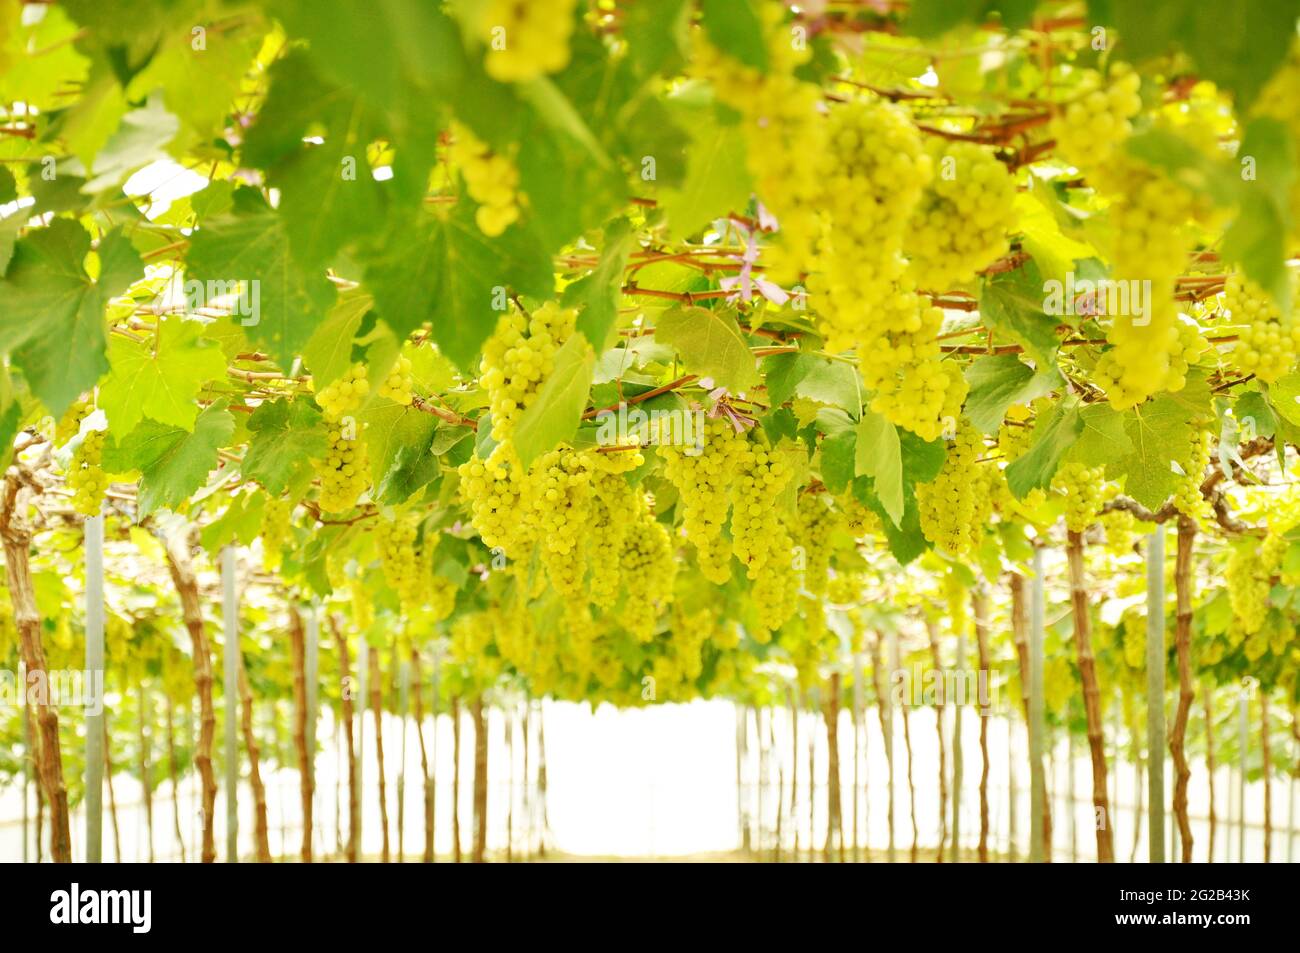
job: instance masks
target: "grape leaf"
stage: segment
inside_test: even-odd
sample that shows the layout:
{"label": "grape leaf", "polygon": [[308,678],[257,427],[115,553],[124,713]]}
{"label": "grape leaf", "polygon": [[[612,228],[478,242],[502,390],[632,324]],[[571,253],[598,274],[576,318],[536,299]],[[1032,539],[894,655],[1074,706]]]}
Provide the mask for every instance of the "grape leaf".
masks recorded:
{"label": "grape leaf", "polygon": [[904,508],[903,466],[900,442],[896,426],[879,414],[869,411],[863,414],[858,426],[855,462],[855,475],[870,477],[873,481],[876,498],[895,527],[900,526]]}
{"label": "grape leaf", "polygon": [[310,477],[312,458],[323,458],[327,449],[326,435],[321,425],[323,418],[319,411],[306,398],[263,402],[249,418],[248,428],[252,435],[240,470],[246,479],[258,481],[268,492],[276,495]]}
{"label": "grape leaf", "polygon": [[204,331],[201,323],[175,317],[159,321],[156,346],[148,341],[116,336],[109,341],[110,373],[101,386],[98,402],[116,433],[131,433],[143,417],[187,430],[192,428],[199,411],[195,398],[205,383],[226,374],[226,361],[220,347],[199,345],[198,340]]}
{"label": "grape leaf", "polygon": [[562,301],[567,307],[581,307],[576,328],[584,334],[595,349],[602,351],[609,346],[611,334],[616,328],[624,269],[634,243],[634,235],[626,219],[620,219],[606,230],[604,251],[596,268],[591,273],[566,287]]}
{"label": "grape leaf", "polygon": [[196,420],[192,431],[146,419],[123,440],[105,446],[103,459],[105,471],[118,473],[139,470],[142,475],[137,498],[139,517],[143,518],[161,507],[175,508],[186,501],[192,493],[204,484],[208,475],[219,463],[218,449],[227,445],[236,427],[225,401],[219,401],[206,408]]}
{"label": "grape leaf", "polygon": [[1014,354],[982,356],[970,365],[965,375],[970,387],[964,410],[965,414],[981,433],[990,434],[997,431],[1009,407],[1015,404],[1022,404],[1050,392],[1063,381],[1054,366],[1038,373],[1023,363]]}
{"label": "grape leaf", "polygon": [[578,428],[588,397],[595,358],[594,353],[584,336],[575,334],[556,352],[554,369],[544,382],[535,399],[520,416],[516,426],[515,445],[521,463],[526,467],[537,457],[561,443],[571,441]]}
{"label": "grape leaf", "polygon": [[730,310],[676,306],[663,313],[656,323],[655,340],[675,347],[688,371],[710,379],[734,393],[742,392],[759,381],[754,358]]}
{"label": "grape leaf", "polygon": [[1203,374],[1194,371],[1183,390],[1160,395],[1126,413],[1126,431],[1133,449],[1122,457],[1108,462],[1107,475],[1114,479],[1123,478],[1126,493],[1144,506],[1156,510],[1176,489],[1181,475],[1173,470],[1172,463],[1186,461],[1196,420],[1211,416],[1209,386]]}
{"label": "grape leaf", "polygon": [[766,72],[768,64],[768,54],[762,20],[752,0],[701,0],[700,4],[702,25],[712,44],[747,66]]}
{"label": "grape leaf", "polygon": [[987,327],[1022,345],[1027,356],[1033,359],[1039,371],[1055,365],[1060,342],[1056,332],[1057,319],[1044,313],[1045,290],[1044,283],[1036,265],[1032,261],[1017,271],[997,275],[983,281],[980,296],[980,313]]}
{"label": "grape leaf", "polygon": [[215,556],[227,545],[237,540],[242,545],[250,545],[260,532],[263,512],[267,498],[266,494],[258,492],[246,492],[232,497],[227,507],[221,515],[203,527],[200,533],[200,543],[208,553]]}
{"label": "grape leaf", "polygon": [[99,279],[93,282],[83,263],[90,249],[90,236],[77,222],[57,218],[46,228],[33,230],[17,244],[5,279],[0,282],[0,349],[13,350],[14,361],[23,371],[32,390],[53,413],[60,414],[79,395],[93,386],[110,367],[106,357],[105,308],[110,297],[122,291],[144,271],[141,260],[120,229],[113,229],[99,241]]}
{"label": "grape leaf", "polygon": [[719,122],[706,111],[689,110],[678,120],[693,136],[685,181],[680,188],[663,188],[659,202],[667,217],[671,238],[678,239],[687,237],[722,215],[745,209],[752,189],[746,169],[746,152],[744,138],[739,127]]}
{"label": "grape leaf", "polygon": [[365,316],[373,306],[373,297],[357,289],[351,289],[341,294],[326,320],[319,325],[303,349],[304,360],[312,375],[314,387],[318,390],[340,377],[352,364],[353,342]]}
{"label": "grape leaf", "polygon": [[767,391],[768,401],[772,407],[781,407],[795,392],[795,388],[810,372],[819,359],[814,355],[803,352],[768,355],[761,360],[760,364]]}
{"label": "grape leaf", "polygon": [[395,467],[404,447],[413,446],[429,447],[438,426],[437,417],[383,398],[370,401],[358,417],[365,425],[365,437],[369,451],[372,475],[376,484],[381,483]]}
{"label": "grape leaf", "polygon": [[1123,457],[1132,450],[1132,442],[1127,434],[1125,415],[1115,410],[1107,401],[1086,406],[1079,412],[1083,427],[1077,441],[1066,453],[1063,459],[1069,462],[1077,462],[1089,467],[1103,466]]}
{"label": "grape leaf", "polygon": [[1023,499],[1032,489],[1047,489],[1063,456],[1079,437],[1083,427],[1077,398],[1070,395],[1051,408],[1050,412],[1041,416],[1034,430],[1032,447],[1006,468],[1005,474],[1009,488],[1017,499]]}

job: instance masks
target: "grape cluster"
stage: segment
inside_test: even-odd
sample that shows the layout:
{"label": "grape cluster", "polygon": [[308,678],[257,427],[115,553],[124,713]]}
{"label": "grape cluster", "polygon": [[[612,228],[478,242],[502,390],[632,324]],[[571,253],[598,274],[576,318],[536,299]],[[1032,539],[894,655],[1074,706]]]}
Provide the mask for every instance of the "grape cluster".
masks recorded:
{"label": "grape cluster", "polygon": [[1233,617],[1229,630],[1229,640],[1235,644],[1261,630],[1268,615],[1273,576],[1279,572],[1288,542],[1279,534],[1269,533],[1261,544],[1253,542],[1234,548],[1225,570],[1228,594]]}
{"label": "grape cluster", "polygon": [[1253,374],[1266,383],[1272,383],[1293,369],[1300,354],[1300,321],[1296,321],[1294,314],[1283,316],[1271,297],[1256,284],[1236,272],[1227,277],[1223,298],[1223,306],[1235,325],[1240,325],[1238,340],[1229,357],[1233,364],[1245,374]]}
{"label": "grape cluster", "polygon": [[1072,532],[1083,533],[1095,522],[1100,513],[1104,498],[1104,467],[1091,467],[1074,461],[1061,464],[1053,477],[1052,484],[1054,490],[1063,493],[1065,500],[1065,518],[1067,529]]}
{"label": "grape cluster", "polygon": [[530,469],[524,481],[522,504],[525,508],[525,518],[534,529],[542,563],[552,586],[561,596],[576,597],[582,594],[592,497],[592,467],[589,455],[562,448],[543,454]]}
{"label": "grape cluster", "polygon": [[1210,505],[1201,492],[1200,486],[1210,462],[1210,451],[1207,431],[1194,427],[1189,438],[1190,446],[1186,460],[1180,462],[1184,473],[1180,477],[1174,494],[1173,503],[1179,513],[1202,525],[1209,516],[1211,511]]}
{"label": "grape cluster", "polygon": [[744,443],[736,461],[736,477],[732,492],[731,534],[734,553],[746,568],[748,579],[757,579],[769,561],[788,562],[790,555],[790,537],[782,523],[778,499],[793,476],[793,469],[780,453],[775,452],[759,438],[754,437]]}
{"label": "grape cluster", "polygon": [[378,388],[378,395],[404,406],[408,406],[413,402],[414,396],[413,391],[414,383],[411,360],[405,356],[399,356],[395,365]]}
{"label": "grape cluster", "polygon": [[352,508],[369,485],[369,460],[366,444],[354,428],[341,421],[333,421],[328,424],[328,450],[325,458],[314,463],[320,479],[319,505],[323,511],[329,513],[341,513]]}
{"label": "grape cluster", "polygon": [[460,172],[470,197],[479,205],[475,213],[475,220],[479,229],[488,237],[495,237],[504,233],[520,216],[519,172],[515,164],[508,156],[494,152],[466,127],[458,124],[454,128],[450,157]]}
{"label": "grape cluster", "polygon": [[730,505],[730,493],[739,465],[747,450],[746,438],[724,417],[707,419],[701,450],[660,444],[658,452],[665,462],[664,474],[678,491],[686,536],[695,548],[700,571],[705,578],[720,585],[731,578],[731,545],[723,534]]}
{"label": "grape cluster", "polygon": [[515,309],[501,316],[494,332],[484,344],[480,367],[480,382],[489,394],[493,438],[499,442],[511,440],[519,417],[536,397],[542,383],[553,370],[555,354],[574,331],[577,312],[549,301],[528,316]]}
{"label": "grape cluster", "polygon": [[1061,155],[1078,168],[1090,168],[1107,163],[1118,148],[1132,133],[1132,119],[1141,111],[1140,76],[1129,68],[1114,73],[1108,86],[1096,88],[1069,103],[1053,120],[1051,131]]}
{"label": "grape cluster", "polygon": [[985,520],[980,519],[981,509],[978,462],[984,451],[983,441],[979,433],[966,421],[962,420],[939,473],[932,481],[916,486],[916,493],[922,532],[926,538],[943,551],[956,556],[966,555],[979,545]]}
{"label": "grape cluster", "polygon": [[94,409],[92,400],[88,396],[83,396],[74,401],[68,408],[56,425],[55,434],[55,444],[61,446],[65,444],[79,433],[81,423]]}
{"label": "grape cluster", "polygon": [[421,553],[417,550],[418,520],[404,514],[400,514],[393,519],[381,518],[375,528],[375,536],[385,580],[397,595],[402,606],[407,610],[419,604],[423,580]]}
{"label": "grape cluster", "polygon": [[655,518],[643,498],[636,516],[625,537],[620,563],[625,592],[620,619],[627,632],[640,642],[649,642],[654,636],[656,623],[661,609],[672,601],[676,562],[668,529]]}
{"label": "grape cluster", "polygon": [[841,514],[830,505],[830,501],[823,494],[805,493],[800,496],[798,505],[799,527],[799,544],[803,549],[805,557],[804,590],[815,595],[824,595],[829,579],[829,572],[834,538],[844,522]]}
{"label": "grape cluster", "polygon": [[104,432],[99,430],[87,430],[73,455],[67,477],[67,485],[74,491],[72,505],[75,511],[87,516],[99,516],[109,481],[102,467]]}
{"label": "grape cluster", "polygon": [[588,582],[588,595],[593,605],[603,608],[610,608],[617,599],[622,575],[621,556],[629,529],[638,518],[644,503],[623,474],[645,462],[642,453],[637,450],[594,454],[595,469],[589,537],[590,576]]}
{"label": "grape cluster", "polygon": [[563,69],[570,60],[569,42],[574,26],[574,12],[578,0],[532,0],[526,3],[515,0],[488,0],[478,11],[478,34],[487,46],[484,65],[489,76],[502,83],[525,82]]}
{"label": "grape cluster", "polygon": [[525,474],[511,443],[501,443],[496,446],[485,460],[475,456],[458,467],[460,493],[462,500],[470,506],[472,523],[487,547],[499,548],[511,559],[520,559],[531,545],[533,536],[528,525],[522,520]]}
{"label": "grape cluster", "polygon": [[1006,235],[1013,222],[1013,201],[1015,197],[1015,181],[991,150],[976,143],[939,141],[931,149],[935,173],[909,225],[906,247],[910,272],[918,286],[940,292],[973,279],[978,271],[1005,254],[1010,246]]}
{"label": "grape cluster", "polygon": [[336,421],[360,407],[369,392],[369,384],[365,364],[357,363],[348,369],[341,378],[331,382],[316,393],[316,400],[328,420]]}
{"label": "grape cluster", "polygon": [[277,572],[281,566],[284,544],[289,535],[293,504],[287,499],[279,497],[268,497],[262,512],[260,534],[262,542],[262,558],[264,570],[269,573]]}

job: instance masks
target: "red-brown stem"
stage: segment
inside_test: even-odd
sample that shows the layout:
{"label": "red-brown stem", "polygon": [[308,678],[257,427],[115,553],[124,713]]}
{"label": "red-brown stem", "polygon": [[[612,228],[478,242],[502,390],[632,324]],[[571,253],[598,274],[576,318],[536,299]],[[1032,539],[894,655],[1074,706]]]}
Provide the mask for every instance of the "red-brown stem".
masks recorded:
{"label": "red-brown stem", "polygon": [[475,769],[473,787],[473,848],[472,863],[485,863],[487,828],[488,741],[487,724],[482,697],[478,696],[473,702],[471,709],[475,733]]}
{"label": "red-brown stem", "polygon": [[1193,521],[1184,516],[1179,518],[1176,566],[1175,570],[1176,612],[1175,642],[1179,682],[1179,696],[1175,718],[1169,738],[1169,745],[1175,770],[1175,783],[1172,803],[1180,834],[1182,862],[1190,863],[1192,859],[1193,839],[1188,812],[1188,789],[1190,770],[1185,751],[1186,730],[1195,693],[1191,673],[1190,650],[1193,617],[1192,594],[1192,568],[1196,527]]}
{"label": "red-brown stem", "polygon": [[353,683],[349,650],[347,640],[336,617],[331,614],[328,618],[331,631],[334,636],[339,656],[341,687],[341,710],[348,767],[349,815],[349,833],[345,855],[347,862],[356,864],[358,857],[358,835],[361,805],[360,801],[359,776],[353,727],[354,715],[354,706],[352,697]]}
{"label": "red-brown stem", "polygon": [[383,693],[378,651],[372,646],[369,652],[370,702],[375,725],[376,739],[376,754],[378,767],[379,799],[382,833],[382,863],[389,863],[390,856],[389,824],[382,733],[382,713]]}
{"label": "red-brown stem", "polygon": [[988,617],[988,593],[981,585],[972,593],[974,621],[977,645],[978,671],[978,694],[980,725],[981,772],[979,786],[980,824],[980,834],[978,846],[978,859],[980,863],[988,863],[989,810],[988,783],[990,772],[990,761],[988,745],[988,731],[991,702],[984,694],[989,686]]}
{"label": "red-brown stem", "polygon": [[307,750],[306,733],[308,715],[307,710],[305,665],[305,632],[300,614],[295,607],[289,606],[289,628],[293,675],[294,715],[293,738],[298,761],[300,778],[301,807],[303,822],[302,827],[301,858],[304,863],[312,863],[312,840],[314,780],[312,776],[310,754]]}
{"label": "red-brown stem", "polygon": [[832,843],[838,833],[838,859],[844,861],[844,836],[841,800],[840,768],[838,748],[838,727],[840,684],[840,673],[830,675],[827,703],[823,713],[827,730],[828,755],[827,772],[828,796],[827,829],[825,850],[827,862],[832,860]]}
{"label": "red-brown stem", "polygon": [[[947,775],[947,747],[944,729],[946,704],[944,691],[940,691],[937,696],[935,705],[939,766],[939,838],[936,862],[943,863],[947,836],[948,796]],[[926,618],[926,624],[930,649],[937,680],[940,685],[945,685],[939,639],[938,627],[932,619]]]}
{"label": "red-brown stem", "polygon": [[454,763],[452,799],[453,831],[453,858],[455,863],[462,863],[462,845],[459,804],[460,800],[460,777],[461,747],[460,702],[459,697],[453,696],[451,700],[451,714],[453,730],[453,759]]}
{"label": "red-brown stem", "polygon": [[254,701],[245,669],[241,650],[238,654],[238,668],[237,672],[241,725],[249,767],[249,780],[254,798],[254,837],[257,862],[262,863],[272,863],[272,857],[269,842],[269,830],[266,791],[260,772],[260,750],[254,728]]}
{"label": "red-brown stem", "polygon": [[424,734],[423,684],[421,671],[419,650],[413,648],[411,653],[412,667],[412,678],[414,685],[413,701],[423,780],[424,830],[424,845],[422,859],[424,863],[434,863],[434,825],[435,791],[434,779],[431,775]]}

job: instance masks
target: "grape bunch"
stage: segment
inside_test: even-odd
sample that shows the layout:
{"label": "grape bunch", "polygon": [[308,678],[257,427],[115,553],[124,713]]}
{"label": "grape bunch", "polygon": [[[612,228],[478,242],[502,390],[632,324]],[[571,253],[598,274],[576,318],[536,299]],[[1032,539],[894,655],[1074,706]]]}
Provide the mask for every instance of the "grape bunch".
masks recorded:
{"label": "grape bunch", "polygon": [[974,279],[977,272],[1008,252],[1007,232],[1013,223],[1014,178],[988,148],[974,143],[939,141],[931,150],[935,172],[910,223],[906,246],[910,273],[918,286],[941,292]]}
{"label": "grape bunch", "polygon": [[736,460],[736,476],[732,491],[732,508],[731,527],[733,551],[746,568],[748,579],[757,579],[769,561],[786,562],[790,561],[790,537],[782,522],[778,500],[793,476],[793,469],[780,453],[776,452],[760,437],[753,437],[743,443]]}
{"label": "grape bunch", "polygon": [[979,545],[986,520],[981,519],[979,461],[984,451],[983,441],[978,431],[966,421],[962,420],[939,473],[932,481],[916,486],[916,492],[921,528],[925,537],[941,550],[955,556],[965,556]]}
{"label": "grape bunch", "polygon": [[1067,529],[1075,533],[1083,533],[1094,523],[1100,514],[1104,498],[1104,467],[1091,467],[1075,461],[1060,464],[1052,480],[1053,489],[1063,494],[1065,499],[1065,518]]}
{"label": "grape bunch", "polygon": [[592,464],[590,456],[564,447],[544,454],[536,460],[524,479],[522,504],[525,519],[533,528],[548,579],[555,591],[564,597],[577,598],[583,591],[592,497]]}
{"label": "grape bunch", "polygon": [[79,433],[81,422],[94,410],[93,399],[83,395],[72,403],[58,422],[55,431],[55,444],[61,446],[65,444]]}
{"label": "grape bunch", "polygon": [[514,0],[489,0],[476,9],[478,34],[487,46],[484,67],[491,78],[503,83],[524,82],[561,70],[568,65],[570,57],[569,42],[574,26],[574,16],[577,0],[531,0],[525,3]]}
{"label": "grape bunch", "polygon": [[328,421],[336,421],[360,407],[369,392],[369,384],[365,364],[357,363],[348,369],[341,378],[331,382],[316,393],[316,399]]}
{"label": "grape bunch", "polygon": [[1279,534],[1269,533],[1262,543],[1252,542],[1236,547],[1229,558],[1225,571],[1229,601],[1234,616],[1229,628],[1229,640],[1234,644],[1239,644],[1243,638],[1254,635],[1261,630],[1268,615],[1273,576],[1279,572],[1288,542]]}
{"label": "grape bunch", "polygon": [[511,443],[501,443],[496,446],[485,460],[475,456],[458,467],[459,491],[462,500],[470,507],[471,521],[486,546],[493,549],[500,548],[510,559],[519,559],[527,552],[533,538],[530,528],[521,518],[525,488],[525,474]]}
{"label": "grape bunch", "polygon": [[353,425],[338,421],[328,423],[328,450],[324,459],[314,462],[320,481],[319,505],[323,511],[329,513],[342,513],[352,508],[369,486],[369,459],[366,445]]}
{"label": "grape bunch", "polygon": [[675,556],[667,528],[654,517],[647,500],[643,498],[633,522],[625,537],[620,559],[621,575],[624,581],[624,596],[620,619],[627,632],[640,642],[648,642],[654,637],[656,624],[660,611],[672,601],[676,567]]}
{"label": "grape bunch", "polygon": [[815,595],[824,595],[829,579],[829,572],[834,539],[844,522],[842,515],[833,508],[824,494],[805,493],[800,496],[798,505],[799,527],[799,545],[803,547],[805,557],[804,590]]}
{"label": "grape bunch", "polygon": [[475,212],[475,222],[484,235],[492,238],[502,234],[520,217],[519,171],[509,156],[494,152],[465,126],[456,123],[453,130],[453,140],[450,150],[450,158],[459,170],[469,195],[479,206]]}
{"label": "grape bunch", "polygon": [[1141,111],[1140,76],[1129,68],[1116,69],[1108,86],[1098,86],[1068,104],[1053,120],[1051,130],[1061,155],[1077,167],[1090,169],[1108,163],[1118,147],[1132,134],[1132,119]]}
{"label": "grape bunch", "polygon": [[595,454],[589,548],[590,577],[588,583],[588,596],[593,605],[607,609],[616,602],[623,573],[620,561],[628,531],[639,517],[643,504],[637,492],[623,474],[645,462],[642,453],[638,450]]}
{"label": "grape bunch", "polygon": [[1293,314],[1284,317],[1270,296],[1256,284],[1237,273],[1228,275],[1223,296],[1223,307],[1235,325],[1240,325],[1238,340],[1228,357],[1243,374],[1253,374],[1266,383],[1272,383],[1293,369],[1300,354],[1300,323]]}
{"label": "grape bunch", "polygon": [[404,406],[409,406],[414,400],[413,388],[412,361],[407,356],[399,356],[395,365],[378,388],[378,395]]}
{"label": "grape bunch", "polygon": [[108,485],[108,479],[102,467],[104,432],[99,430],[87,430],[73,455],[67,477],[67,485],[74,491],[72,505],[75,511],[86,516],[96,516],[100,514]]}
{"label": "grape bunch", "polygon": [[1186,460],[1180,462],[1184,472],[1179,478],[1173,500],[1174,505],[1178,512],[1202,525],[1209,517],[1211,510],[1210,505],[1201,492],[1201,484],[1210,463],[1210,451],[1207,432],[1199,428],[1193,428],[1189,439],[1190,445]]}
{"label": "grape bunch", "polygon": [[418,520],[406,514],[400,514],[391,519],[381,518],[375,528],[375,534],[384,576],[387,583],[397,595],[404,611],[419,605],[424,581],[422,569],[424,562],[417,547]]}
{"label": "grape bunch", "polygon": [[724,533],[730,502],[730,493],[738,467],[747,450],[746,437],[734,428],[726,417],[707,419],[701,450],[661,444],[657,451],[664,461],[664,474],[678,491],[686,536],[695,549],[701,574],[710,581],[721,584],[730,579],[732,548]]}
{"label": "grape bunch", "polygon": [[543,382],[553,370],[555,354],[574,331],[577,311],[560,307],[556,302],[548,301],[528,316],[515,309],[502,315],[494,332],[484,344],[480,367],[480,382],[489,394],[493,438],[499,442],[511,440],[519,417],[537,396]]}
{"label": "grape bunch", "polygon": [[260,532],[262,543],[262,558],[264,570],[269,573],[277,572],[281,566],[284,544],[289,535],[293,507],[289,499],[278,497],[268,497],[263,509]]}

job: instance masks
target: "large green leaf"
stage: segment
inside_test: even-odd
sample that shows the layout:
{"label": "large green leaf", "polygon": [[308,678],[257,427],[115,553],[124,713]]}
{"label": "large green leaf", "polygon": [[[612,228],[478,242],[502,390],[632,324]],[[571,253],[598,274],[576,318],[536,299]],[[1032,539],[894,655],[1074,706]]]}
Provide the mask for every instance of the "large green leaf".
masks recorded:
{"label": "large green leaf", "polygon": [[198,416],[192,431],[147,419],[122,440],[108,445],[104,448],[104,466],[107,472],[140,471],[142,475],[137,500],[141,519],[161,507],[178,507],[206,482],[208,474],[218,465],[218,450],[228,444],[235,428],[234,421],[224,402],[216,402]]}
{"label": "large green leaf", "polygon": [[988,434],[996,432],[1010,406],[1027,402],[1050,392],[1063,381],[1054,366],[1037,373],[1013,355],[982,356],[972,363],[965,375],[970,387],[964,410],[966,415],[979,431]]}
{"label": "large green leaf", "polygon": [[225,375],[227,362],[220,348],[199,343],[204,328],[200,322],[171,318],[160,321],[155,342],[114,335],[109,344],[111,372],[102,385],[99,394],[99,405],[105,412],[115,433],[131,433],[142,418],[190,430],[200,410],[195,399],[206,382]]}
{"label": "large green leaf", "polygon": [[557,352],[553,371],[543,384],[534,401],[521,414],[516,426],[515,446],[521,462],[526,467],[537,457],[561,443],[572,441],[587,402],[595,359],[594,353],[584,336],[575,334]]}
{"label": "large green leaf", "polygon": [[655,331],[656,341],[670,345],[676,349],[688,371],[713,380],[715,384],[725,387],[733,393],[742,392],[759,381],[755,360],[731,312],[723,308],[712,309],[690,306],[679,306],[664,312],[657,320]]}
{"label": "large green leaf", "polygon": [[900,441],[896,426],[880,415],[869,411],[864,413],[858,426],[855,463],[855,475],[869,477],[873,480],[875,493],[883,509],[895,526],[900,525],[904,509],[903,467]]}
{"label": "large green leaf", "polygon": [[248,428],[252,435],[240,470],[246,479],[257,481],[271,493],[277,494],[310,478],[312,458],[323,458],[327,449],[326,435],[322,425],[322,416],[308,400],[301,399],[268,401],[259,406],[248,421]]}

